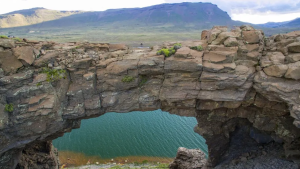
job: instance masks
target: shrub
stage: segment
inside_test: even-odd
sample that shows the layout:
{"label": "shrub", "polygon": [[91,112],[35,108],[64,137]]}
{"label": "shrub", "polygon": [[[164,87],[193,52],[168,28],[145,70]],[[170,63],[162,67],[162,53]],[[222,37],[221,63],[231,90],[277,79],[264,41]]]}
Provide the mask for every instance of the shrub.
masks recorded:
{"label": "shrub", "polygon": [[0,38],[5,39],[10,39],[8,37],[4,35],[0,35]]}
{"label": "shrub", "polygon": [[127,83],[134,81],[135,78],[131,76],[125,76],[124,78],[123,76],[122,82]]}
{"label": "shrub", "polygon": [[63,78],[65,79],[66,77],[66,71],[62,69],[52,69],[44,67],[42,71],[42,73],[46,73],[47,75],[46,81],[47,80],[49,82],[53,82],[59,80]]}
{"label": "shrub", "polygon": [[191,49],[199,51],[202,51],[203,49],[204,48],[200,45],[198,46],[194,46],[189,48]]}
{"label": "shrub", "polygon": [[182,46],[182,44],[181,43],[177,43],[173,45],[173,48],[176,50],[180,49]]}
{"label": "shrub", "polygon": [[168,57],[174,54],[175,54],[176,50],[175,51],[174,47],[173,47],[169,49],[164,48],[158,51],[157,54],[160,55],[165,55],[163,56]]}
{"label": "shrub", "polygon": [[14,108],[13,109],[13,104],[9,103],[11,104],[6,104],[5,107],[5,111],[8,112],[13,112]]}
{"label": "shrub", "polygon": [[179,43],[175,43],[177,44],[174,44],[172,48],[166,49],[168,48],[164,48],[162,49],[157,52],[157,55],[165,55],[163,56],[168,57],[176,53],[177,50],[181,48],[182,45]]}

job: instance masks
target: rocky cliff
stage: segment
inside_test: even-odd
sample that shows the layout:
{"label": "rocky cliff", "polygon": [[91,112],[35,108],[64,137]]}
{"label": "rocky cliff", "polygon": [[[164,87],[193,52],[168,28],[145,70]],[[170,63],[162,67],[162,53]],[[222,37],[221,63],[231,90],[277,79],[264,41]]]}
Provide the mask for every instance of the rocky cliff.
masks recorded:
{"label": "rocky cliff", "polygon": [[[275,35],[269,38],[265,37],[263,32],[248,26],[241,26],[229,31],[227,27],[218,26],[208,31],[203,31],[201,40],[190,42],[181,42],[182,46],[171,56],[157,55],[157,51],[163,47],[171,49],[175,43],[167,43],[162,46],[156,46],[151,49],[131,49],[124,45],[117,44],[75,43],[58,44],[53,42],[44,42],[32,41],[16,42],[10,39],[0,39],[0,164],[1,168],[32,167],[37,164],[46,165],[50,168],[57,168],[57,162],[49,142],[74,128],[80,127],[80,120],[102,115],[106,112],[128,112],[137,110],[141,111],[161,109],[170,113],[182,116],[192,116],[197,118],[198,124],[194,130],[205,138],[209,151],[209,165],[214,166],[224,160],[226,154],[230,153],[230,147],[241,149],[247,147],[247,140],[236,137],[236,133],[242,133],[260,144],[276,142],[284,147],[286,157],[299,164],[300,146],[300,96],[300,32],[293,32],[283,35]],[[48,153],[50,158],[31,160],[26,152],[34,154]],[[32,164],[28,163],[35,160],[39,162]]]}

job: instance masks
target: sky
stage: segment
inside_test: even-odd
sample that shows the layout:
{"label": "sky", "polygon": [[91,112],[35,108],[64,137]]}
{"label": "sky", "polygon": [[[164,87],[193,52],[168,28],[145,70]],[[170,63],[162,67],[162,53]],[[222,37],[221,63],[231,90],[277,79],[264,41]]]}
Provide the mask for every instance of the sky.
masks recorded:
{"label": "sky", "polygon": [[291,20],[300,17],[300,0],[185,0],[187,1],[179,0],[105,0],[107,1],[99,0],[0,0],[1,1],[5,1],[5,4],[1,3],[0,14],[2,14],[14,11],[23,9],[27,9],[37,7],[43,7],[48,9],[61,10],[73,10],[96,11],[102,11],[108,9],[126,8],[143,7],[159,4],[166,3],[195,2],[210,2],[217,5],[221,9],[225,11],[230,15],[233,20],[238,20],[251,23],[257,24],[269,22],[279,22]]}

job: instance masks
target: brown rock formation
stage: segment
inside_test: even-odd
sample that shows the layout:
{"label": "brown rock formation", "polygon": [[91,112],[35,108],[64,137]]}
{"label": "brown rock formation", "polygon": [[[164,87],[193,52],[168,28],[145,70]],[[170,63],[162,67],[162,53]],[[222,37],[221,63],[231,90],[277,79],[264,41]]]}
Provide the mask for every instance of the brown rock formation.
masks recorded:
{"label": "brown rock formation", "polygon": [[[24,148],[32,148],[42,142],[54,139],[71,130],[80,126],[80,120],[102,115],[106,112],[128,112],[136,110],[152,110],[161,109],[170,113],[185,116],[197,117],[198,123],[194,130],[205,138],[209,151],[209,165],[214,166],[222,160],[229,147],[235,147],[236,143],[231,140],[232,133],[243,127],[254,128],[259,134],[250,135],[250,131],[244,131],[260,144],[271,141],[282,142],[284,147],[287,158],[299,163],[300,137],[300,103],[299,66],[298,45],[299,34],[290,34],[265,38],[262,31],[256,30],[249,26],[243,26],[229,32],[226,27],[215,27],[204,35],[208,39],[195,42],[182,42],[182,48],[177,54],[166,58],[162,55],[156,55],[157,50],[162,47],[155,47],[151,50],[132,50],[123,45],[76,43],[58,44],[51,42],[41,42],[18,44],[0,40],[0,62],[0,166],[8,166],[13,169],[17,164],[25,166],[24,160],[19,162],[20,158],[24,159],[21,153]],[[16,56],[16,51],[26,46],[34,51],[23,53],[22,57]],[[189,47],[201,45],[205,50],[201,52],[189,49]],[[5,105],[13,104],[13,112],[5,111]],[[32,53],[36,57],[31,65]],[[174,44],[165,44],[168,48]],[[59,70],[66,70],[66,74],[61,76],[64,72]]]}

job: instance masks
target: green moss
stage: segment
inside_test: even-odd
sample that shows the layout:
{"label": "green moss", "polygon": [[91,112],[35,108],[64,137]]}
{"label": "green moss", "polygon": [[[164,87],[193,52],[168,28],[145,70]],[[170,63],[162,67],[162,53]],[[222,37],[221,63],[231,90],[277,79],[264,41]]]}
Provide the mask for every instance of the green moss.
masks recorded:
{"label": "green moss", "polygon": [[200,45],[198,46],[196,46],[190,47],[190,49],[199,51],[203,51],[203,47]]}
{"label": "green moss", "polygon": [[42,85],[42,84],[43,83],[39,82],[35,85],[38,87]]}
{"label": "green moss", "polygon": [[23,40],[19,38],[13,38],[15,41],[22,42]]}
{"label": "green moss", "polygon": [[148,78],[144,75],[142,75],[140,79],[141,79],[139,85],[139,86],[143,86],[148,80]]}
{"label": "green moss", "polygon": [[122,82],[127,83],[134,81],[135,78],[131,76],[125,76],[124,78],[123,76]]}
{"label": "green moss", "polygon": [[63,78],[65,79],[66,77],[66,70],[62,69],[54,69],[46,68],[47,67],[43,68],[42,73],[46,73],[47,75],[46,81],[47,80],[49,82],[53,82],[59,80]]}
{"label": "green moss", "polygon": [[14,108],[13,109],[13,104],[9,103],[11,104],[6,104],[5,107],[5,111],[8,112],[13,112]]}
{"label": "green moss", "polygon": [[4,39],[10,39],[8,37],[4,35],[0,35],[0,40],[1,38]]}

